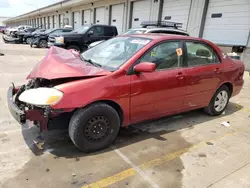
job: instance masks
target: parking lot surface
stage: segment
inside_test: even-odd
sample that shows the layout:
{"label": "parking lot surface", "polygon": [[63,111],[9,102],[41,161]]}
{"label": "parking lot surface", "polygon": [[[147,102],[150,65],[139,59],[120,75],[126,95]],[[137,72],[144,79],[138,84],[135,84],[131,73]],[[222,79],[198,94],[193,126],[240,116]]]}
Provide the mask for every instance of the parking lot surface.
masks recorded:
{"label": "parking lot surface", "polygon": [[4,56],[0,56],[0,141],[0,187],[5,188],[23,187],[28,188],[35,188],[49,187],[54,188],[97,187],[134,187],[145,188],[149,187],[160,188],[174,187],[196,188],[211,187],[215,188],[230,187],[250,187],[250,84],[250,80],[248,72],[244,75],[245,82],[244,87],[239,95],[231,99],[223,115],[216,117],[207,116],[202,110],[198,110],[132,126],[121,130],[115,143],[109,148],[95,153],[86,154],[77,150],[67,135],[67,132],[59,131],[51,132],[43,141],[39,137],[39,129],[28,123],[21,127],[11,116],[8,111],[6,96],[8,86],[13,82],[17,85],[25,82],[25,78],[39,60],[45,55],[48,50],[32,48],[28,45],[6,44],[0,38],[0,53],[4,53]]}

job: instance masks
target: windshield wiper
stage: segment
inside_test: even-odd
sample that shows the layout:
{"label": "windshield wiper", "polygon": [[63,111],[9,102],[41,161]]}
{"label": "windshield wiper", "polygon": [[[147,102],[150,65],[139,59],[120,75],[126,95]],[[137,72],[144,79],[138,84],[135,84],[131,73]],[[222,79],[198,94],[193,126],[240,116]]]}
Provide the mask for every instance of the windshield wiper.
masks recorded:
{"label": "windshield wiper", "polygon": [[92,65],[96,67],[102,67],[102,65],[92,61],[91,59],[86,59],[81,56],[82,59],[86,62],[87,62]]}

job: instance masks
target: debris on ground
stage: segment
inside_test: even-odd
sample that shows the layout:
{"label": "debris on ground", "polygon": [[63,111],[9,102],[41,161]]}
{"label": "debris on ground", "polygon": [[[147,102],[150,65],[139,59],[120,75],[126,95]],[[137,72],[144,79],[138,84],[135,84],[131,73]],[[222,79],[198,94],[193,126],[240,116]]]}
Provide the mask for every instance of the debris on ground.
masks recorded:
{"label": "debris on ground", "polygon": [[4,56],[4,54],[2,53],[0,53],[0,56]]}
{"label": "debris on ground", "polygon": [[46,172],[49,172],[50,170],[51,169],[46,169]]}
{"label": "debris on ground", "polygon": [[230,127],[230,122],[229,121],[225,122],[227,121],[223,122],[220,124],[226,127]]}
{"label": "debris on ground", "polygon": [[72,176],[75,177],[77,175],[74,173],[72,173]]}
{"label": "debris on ground", "polygon": [[213,143],[211,142],[206,142],[207,145],[213,145]]}
{"label": "debris on ground", "polygon": [[223,110],[222,115],[225,115],[225,111],[224,112]]}

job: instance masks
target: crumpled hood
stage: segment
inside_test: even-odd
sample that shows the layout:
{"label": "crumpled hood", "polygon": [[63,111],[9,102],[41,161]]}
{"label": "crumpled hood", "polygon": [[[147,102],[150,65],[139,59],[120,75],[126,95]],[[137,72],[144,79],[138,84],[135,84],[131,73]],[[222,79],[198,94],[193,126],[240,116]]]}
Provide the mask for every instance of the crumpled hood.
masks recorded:
{"label": "crumpled hood", "polygon": [[63,78],[84,77],[101,76],[109,74],[110,72],[98,67],[93,66],[83,61],[69,50],[61,49],[63,48],[55,47],[54,46],[49,49],[48,53],[34,68],[28,76],[27,79],[36,78],[43,78],[51,80],[54,79]]}

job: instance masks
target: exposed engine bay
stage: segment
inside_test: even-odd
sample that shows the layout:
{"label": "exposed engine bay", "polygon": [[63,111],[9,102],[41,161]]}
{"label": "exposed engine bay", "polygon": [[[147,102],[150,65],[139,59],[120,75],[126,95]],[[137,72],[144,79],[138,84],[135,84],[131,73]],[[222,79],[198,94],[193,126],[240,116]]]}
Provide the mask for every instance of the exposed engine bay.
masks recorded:
{"label": "exposed engine bay", "polygon": [[[28,80],[28,83],[18,88],[14,88],[15,94],[14,92],[13,98],[14,102],[18,107],[21,110],[25,112],[26,116],[22,120],[21,118],[22,123],[26,123],[26,119],[33,121],[35,125],[39,126],[42,132],[43,131],[49,129],[56,129],[55,126],[62,130],[62,127],[67,128],[68,123],[70,118],[72,114],[71,112],[64,112],[64,110],[63,109],[57,110],[52,109],[48,104],[48,106],[44,106],[34,105],[23,102],[19,100],[19,96],[25,91],[32,89],[41,88],[53,88],[54,86],[73,81],[78,80],[83,78],[75,77],[77,78],[62,78],[50,80],[42,78],[36,78]],[[53,126],[55,128],[52,128],[52,124]],[[58,123],[53,122],[55,121]]]}

